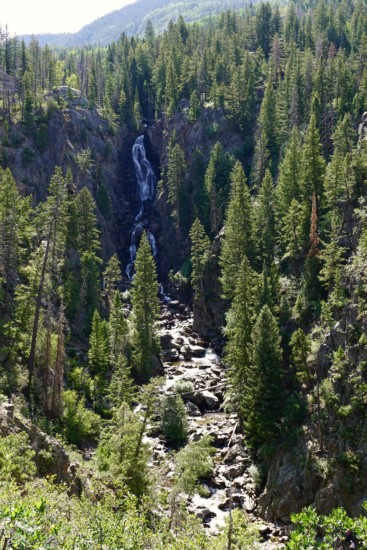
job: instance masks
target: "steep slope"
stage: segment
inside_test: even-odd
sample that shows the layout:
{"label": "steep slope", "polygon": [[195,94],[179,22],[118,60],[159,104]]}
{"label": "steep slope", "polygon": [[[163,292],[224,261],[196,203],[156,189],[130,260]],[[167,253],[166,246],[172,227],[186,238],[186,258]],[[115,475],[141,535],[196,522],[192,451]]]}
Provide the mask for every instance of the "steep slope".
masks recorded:
{"label": "steep slope", "polygon": [[[97,19],[84,27],[76,33],[48,34],[35,35],[41,45],[45,45],[61,47],[73,47],[91,44],[108,45],[111,41],[116,41],[123,32],[130,36],[136,35],[141,36],[144,32],[147,22],[151,20],[157,33],[163,32],[171,20],[175,21],[181,14],[187,22],[198,21],[220,13],[227,9],[238,10],[247,3],[243,0],[203,0],[196,2],[189,0],[174,1],[170,0],[138,0],[138,1]],[[22,37],[27,43],[32,39],[31,34]]]}

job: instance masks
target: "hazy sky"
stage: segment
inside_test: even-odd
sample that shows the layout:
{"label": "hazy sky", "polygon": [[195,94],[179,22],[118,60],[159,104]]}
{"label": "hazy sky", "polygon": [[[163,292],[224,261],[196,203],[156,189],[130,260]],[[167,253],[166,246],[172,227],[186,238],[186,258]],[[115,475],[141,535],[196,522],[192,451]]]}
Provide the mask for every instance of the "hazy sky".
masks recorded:
{"label": "hazy sky", "polygon": [[99,17],[133,2],[134,0],[65,0],[58,1],[46,0],[8,0],[1,2],[0,15],[0,26],[4,28],[7,23],[10,34],[34,34],[54,32],[74,32]]}

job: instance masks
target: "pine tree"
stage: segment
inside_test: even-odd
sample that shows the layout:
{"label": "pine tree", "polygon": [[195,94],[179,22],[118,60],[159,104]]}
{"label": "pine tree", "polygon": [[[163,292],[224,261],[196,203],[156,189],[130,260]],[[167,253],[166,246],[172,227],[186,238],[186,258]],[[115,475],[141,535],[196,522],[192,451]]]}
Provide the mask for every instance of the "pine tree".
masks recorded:
{"label": "pine tree", "polygon": [[42,265],[37,285],[36,300],[28,361],[28,372],[29,376],[28,385],[28,391],[31,391],[34,370],[38,332],[40,324],[41,313],[43,297],[49,271],[57,284],[58,275],[63,262],[66,238],[67,222],[67,181],[62,174],[61,168],[57,167],[54,174],[51,179],[49,189],[49,195],[46,201],[42,206],[39,217],[40,233],[40,237],[44,236],[46,242],[41,242],[40,249],[43,253]]}
{"label": "pine tree", "polygon": [[93,253],[97,253],[100,247],[99,240],[99,233],[97,227],[97,220],[95,212],[95,203],[89,190],[85,187],[83,187],[76,197],[77,229],[77,246],[78,251],[81,255],[85,252]]}
{"label": "pine tree", "polygon": [[341,246],[339,242],[340,239],[341,221],[335,209],[331,214],[331,228],[328,237],[328,242],[324,243],[324,247],[321,253],[322,266],[319,277],[321,281],[327,288],[329,292],[331,292],[337,281],[340,274],[341,267],[344,262],[343,257],[345,252],[345,248]]}
{"label": "pine tree", "polygon": [[231,158],[228,154],[224,153],[222,146],[218,141],[212,149],[208,166],[205,175],[205,189],[208,197],[210,216],[209,224],[211,235],[217,234],[222,225],[225,211],[227,204],[229,192],[229,176],[233,167],[233,163]]}
{"label": "pine tree", "polygon": [[336,149],[332,158],[327,167],[324,186],[325,190],[325,206],[333,210],[339,209],[343,215],[348,208],[353,198],[355,186],[355,176],[352,164],[351,153],[343,153],[342,150]]}
{"label": "pine tree", "polygon": [[179,144],[171,145],[169,148],[168,154],[167,177],[168,193],[169,201],[173,208],[173,215],[176,221],[179,232],[181,228],[183,220],[183,202],[184,198],[183,189],[186,172],[186,165],[183,151]]}
{"label": "pine tree", "polygon": [[313,194],[315,194],[318,211],[321,207],[323,192],[323,186],[325,170],[325,161],[322,154],[319,133],[316,124],[316,118],[314,114],[312,114],[310,120],[303,148],[302,163],[302,195],[305,200],[311,201]]}
{"label": "pine tree", "polygon": [[297,273],[299,260],[306,249],[307,241],[307,227],[308,223],[307,216],[308,212],[305,207],[305,205],[293,199],[290,205],[288,213],[284,217],[281,229],[279,231],[279,245],[284,253],[282,257],[283,261],[289,259],[292,263],[294,272]]}
{"label": "pine tree", "polygon": [[135,261],[135,268],[136,272],[132,284],[132,311],[133,335],[132,339],[133,351],[133,360],[136,373],[139,379],[146,381],[151,377],[153,370],[153,355],[159,351],[156,323],[159,311],[158,290],[158,286],[155,263],[151,251],[150,245],[145,232],[142,237]]}
{"label": "pine tree", "polygon": [[188,429],[187,412],[182,397],[178,394],[166,395],[162,403],[161,416],[161,428],[169,443],[175,446],[182,444],[186,440],[188,433]]}
{"label": "pine tree", "polygon": [[198,218],[196,218],[190,231],[191,247],[191,254],[190,258],[192,267],[191,274],[191,284],[194,291],[194,299],[195,303],[202,303],[205,298],[205,291],[204,284],[205,272],[208,262],[210,250],[210,241],[206,234],[203,226]]}
{"label": "pine tree", "polygon": [[119,408],[123,402],[124,402],[131,406],[136,390],[131,375],[131,369],[125,356],[120,354],[114,362],[111,380],[108,390],[108,397],[114,408]]}
{"label": "pine tree", "polygon": [[254,168],[254,181],[256,185],[259,185],[264,177],[266,168],[270,168],[273,173],[278,160],[279,146],[279,139],[275,105],[275,96],[273,84],[270,80],[267,84],[259,116],[259,125],[257,135],[257,143],[255,151]]}
{"label": "pine tree", "polygon": [[110,425],[102,434],[101,440],[97,450],[97,456],[99,468],[103,471],[109,471],[112,479],[123,487],[125,487],[135,495],[141,497],[147,489],[148,483],[148,468],[149,448],[147,444],[141,442],[141,434],[144,434],[144,428],[142,420],[133,412],[125,402],[123,402],[115,411]]}
{"label": "pine tree", "polygon": [[228,299],[233,298],[239,268],[245,256],[252,260],[254,259],[253,224],[251,199],[244,172],[241,164],[238,160],[231,173],[231,193],[226,215],[225,230],[223,239],[220,259],[221,273],[221,280],[223,291],[223,296]]}
{"label": "pine tree", "polygon": [[232,305],[227,315],[227,323],[225,331],[227,339],[227,343],[225,351],[225,359],[229,366],[228,377],[228,389],[226,399],[231,408],[238,413],[242,422],[245,418],[244,401],[244,388],[249,373],[251,353],[250,350],[254,311],[254,294],[253,290],[256,279],[246,255],[238,268],[238,272]]}
{"label": "pine tree", "polygon": [[26,243],[28,239],[29,232],[31,227],[30,219],[30,198],[22,199],[17,189],[15,181],[9,169],[3,171],[0,167],[0,278],[4,287],[4,301],[5,309],[8,309],[11,294],[17,279],[18,271],[18,265],[21,258],[21,248],[22,241]]}
{"label": "pine tree", "polygon": [[296,371],[297,376],[301,383],[307,383],[312,376],[307,363],[308,357],[311,351],[311,341],[309,336],[305,334],[303,330],[299,327],[292,335],[290,342],[290,346],[292,350],[291,357],[291,365]]}
{"label": "pine tree", "polygon": [[63,306],[61,305],[58,322],[57,339],[57,346],[54,364],[54,375],[53,379],[52,390],[50,414],[51,418],[59,418],[62,413],[62,396],[63,386],[64,368],[65,354],[64,319]]}
{"label": "pine tree", "polygon": [[97,310],[95,310],[93,315],[92,324],[92,328],[89,343],[88,359],[92,374],[104,376],[105,375],[110,363],[109,359],[108,340],[108,330],[106,321],[102,320]]}
{"label": "pine tree", "polygon": [[103,274],[104,284],[104,295],[106,296],[109,308],[111,308],[111,303],[113,300],[116,291],[121,280],[121,272],[120,263],[117,254],[114,254],[110,259],[107,264],[106,268]]}
{"label": "pine tree", "polygon": [[255,234],[256,244],[260,265],[265,263],[269,267],[274,259],[276,236],[275,215],[275,206],[273,180],[270,172],[268,169],[261,184],[255,205]]}
{"label": "pine tree", "polygon": [[316,199],[316,194],[313,192],[310,228],[309,250],[306,259],[304,269],[303,291],[306,304],[312,316],[317,317],[320,310],[320,300],[322,289],[319,280],[320,265],[319,250],[319,240],[317,224],[318,221]]}
{"label": "pine tree", "polygon": [[274,445],[279,434],[284,394],[283,389],[282,354],[280,346],[281,340],[279,329],[277,323],[268,306],[265,305],[260,312],[252,331],[251,359],[244,387],[244,429],[250,446],[255,455],[267,456],[270,447]]}
{"label": "pine tree", "polygon": [[282,226],[282,222],[289,211],[292,200],[300,202],[302,198],[301,185],[301,143],[299,130],[294,127],[291,134],[290,139],[285,152],[284,158],[279,167],[279,174],[276,192],[276,214],[277,220]]}
{"label": "pine tree", "polygon": [[121,356],[127,356],[128,352],[128,325],[124,310],[120,291],[116,290],[114,293],[110,308],[110,314],[108,324],[110,359],[112,365],[117,364]]}
{"label": "pine tree", "polygon": [[190,97],[189,119],[189,120],[192,124],[196,121],[199,115],[200,111],[200,104],[197,92],[195,89],[191,94]]}

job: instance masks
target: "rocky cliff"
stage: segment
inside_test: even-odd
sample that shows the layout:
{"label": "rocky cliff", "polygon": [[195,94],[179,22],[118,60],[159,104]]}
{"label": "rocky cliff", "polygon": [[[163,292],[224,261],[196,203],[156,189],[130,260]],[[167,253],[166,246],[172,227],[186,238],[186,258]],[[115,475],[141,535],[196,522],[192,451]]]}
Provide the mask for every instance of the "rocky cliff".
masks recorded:
{"label": "rocky cliff", "polygon": [[18,123],[11,127],[0,149],[1,166],[10,168],[19,187],[25,195],[33,194],[35,203],[45,199],[49,182],[56,166],[62,166],[64,173],[69,168],[73,176],[73,193],[84,186],[89,188],[96,200],[98,219],[102,236],[102,254],[104,259],[109,258],[116,250],[123,256],[128,246],[128,234],[133,214],[130,204],[134,201],[134,176],[131,157],[131,148],[135,137],[112,126],[100,110],[88,107],[88,102],[82,97],[72,97],[62,94],[63,108],[49,107],[47,114],[43,112],[36,113],[34,125],[28,129]]}
{"label": "rocky cliff", "polygon": [[343,298],[335,310],[332,326],[315,326],[311,334],[312,348],[308,358],[308,367],[313,379],[303,385],[301,398],[307,407],[307,414],[292,446],[279,448],[269,466],[266,485],[259,502],[263,514],[269,518],[289,520],[290,514],[299,511],[306,505],[313,505],[321,513],[329,513],[334,507],[343,506],[352,516],[363,513],[362,505],[367,499],[367,348],[366,344],[367,322],[363,307],[366,297],[366,254],[363,246],[356,244],[362,228],[355,222],[353,234],[352,253],[349,258],[342,283]]}

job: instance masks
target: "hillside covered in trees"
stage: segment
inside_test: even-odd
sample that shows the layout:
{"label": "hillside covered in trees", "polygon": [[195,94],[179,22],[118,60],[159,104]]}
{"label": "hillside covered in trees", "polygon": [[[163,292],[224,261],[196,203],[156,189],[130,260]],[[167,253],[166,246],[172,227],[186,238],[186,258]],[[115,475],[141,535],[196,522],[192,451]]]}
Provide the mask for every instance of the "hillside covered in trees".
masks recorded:
{"label": "hillside covered in trees", "polygon": [[106,46],[52,49],[33,40],[28,44],[1,31],[0,51],[0,540],[14,548],[249,549],[257,548],[332,549],[349,528],[360,548],[367,546],[367,413],[367,13],[365,1],[309,1],[282,6],[266,3],[245,7],[240,13],[228,10],[209,22],[189,23],[180,17],[159,34],[149,20],[141,39],[124,34]]}
{"label": "hillside covered in trees", "polygon": [[[35,36],[40,44],[56,47],[79,47],[89,45],[95,45],[106,46],[114,40],[117,41],[123,32],[130,36],[142,36],[148,21],[152,22],[157,33],[161,33],[167,28],[170,21],[176,21],[180,15],[187,22],[199,21],[203,24],[226,9],[239,10],[243,8],[246,3],[242,0],[202,0],[198,2],[190,0],[137,0],[120,9],[112,12],[86,25],[76,33],[42,34]],[[28,43],[32,39],[32,35],[21,37]]]}

